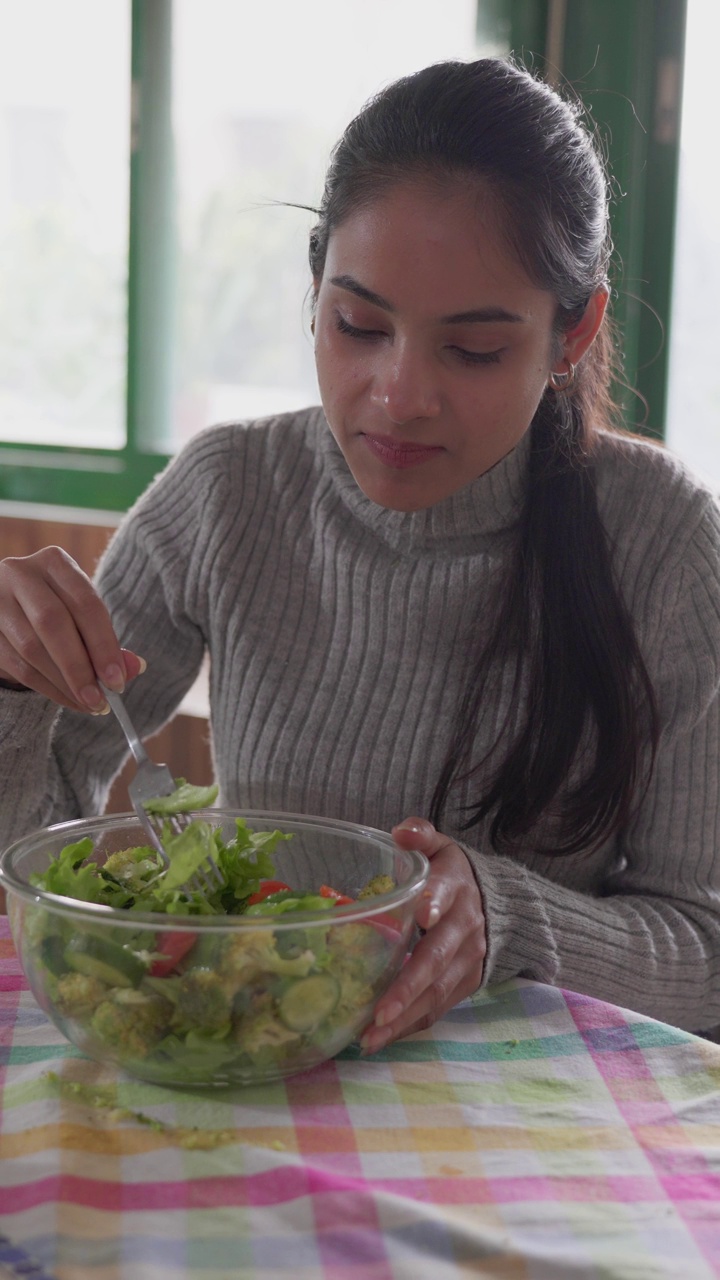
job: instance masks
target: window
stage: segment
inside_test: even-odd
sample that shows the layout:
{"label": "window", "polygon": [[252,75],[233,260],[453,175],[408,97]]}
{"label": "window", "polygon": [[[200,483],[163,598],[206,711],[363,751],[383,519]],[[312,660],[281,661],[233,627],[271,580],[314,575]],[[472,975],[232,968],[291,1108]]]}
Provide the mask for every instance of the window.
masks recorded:
{"label": "window", "polygon": [[[316,205],[330,148],[353,113],[384,83],[433,61],[515,50],[528,59],[545,57],[585,94],[611,146],[619,187],[629,194],[619,202],[613,224],[625,275],[617,303],[631,383],[639,385],[651,408],[649,429],[662,435],[666,359],[656,360],[657,337],[645,301],[667,321],[664,289],[667,284],[675,149],[649,133],[659,69],[676,59],[685,0],[617,0],[599,7],[594,0],[463,0],[270,0],[252,8],[227,0],[0,0],[0,498],[123,511],[186,438],[213,421],[280,410],[318,399],[304,303],[308,292],[307,235],[313,216],[288,204]],[[688,0],[694,6],[716,20],[715,0]],[[678,355],[675,366],[697,374],[697,360]],[[675,402],[689,403],[675,375]],[[682,353],[683,327],[677,324],[675,352]],[[687,271],[679,266],[678,308]]]}
{"label": "window", "polygon": [[673,318],[670,333],[670,367],[667,441],[671,448],[714,488],[720,490],[720,362],[717,357],[720,338],[720,224],[718,213],[720,186],[717,169],[717,92],[712,73],[708,71],[707,52],[720,46],[720,7],[715,0],[689,0],[682,116],[679,196],[674,276]]}
{"label": "window", "polygon": [[82,446],[101,443],[105,448],[119,449],[125,441],[125,375],[128,220],[130,19],[126,0],[62,0],[0,0],[0,420],[5,441]]}
{"label": "window", "polygon": [[331,146],[353,113],[383,83],[437,59],[477,56],[477,0],[343,0],[270,0],[252,11],[230,0],[28,0],[0,0],[0,402],[3,425],[0,446],[0,498],[123,511],[186,438],[213,421],[297,407],[318,399],[304,304],[308,289],[307,236],[312,216],[282,203],[316,204]]}

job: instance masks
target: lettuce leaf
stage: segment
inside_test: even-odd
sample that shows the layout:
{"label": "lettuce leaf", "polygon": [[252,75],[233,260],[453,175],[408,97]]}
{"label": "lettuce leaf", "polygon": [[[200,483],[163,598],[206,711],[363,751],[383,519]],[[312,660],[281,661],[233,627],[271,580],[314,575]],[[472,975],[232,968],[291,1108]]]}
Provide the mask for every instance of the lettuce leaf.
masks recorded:
{"label": "lettuce leaf", "polygon": [[294,911],[305,912],[325,911],[334,909],[336,904],[333,899],[313,894],[299,894],[291,890],[268,895],[262,902],[248,906],[245,914],[251,916],[279,915]]}
{"label": "lettuce leaf", "polygon": [[204,809],[212,806],[218,794],[218,785],[200,786],[187,783],[184,778],[176,778],[177,789],[168,795],[156,797],[143,803],[148,813],[162,815],[171,815]]}
{"label": "lettuce leaf", "polygon": [[[280,841],[293,838],[290,833],[251,830],[243,818],[236,819],[235,835],[226,845],[220,831],[201,818],[194,818],[180,834],[174,834],[168,822],[164,824],[162,841],[171,865],[163,872],[158,853],[147,847],[113,856],[117,859],[125,859],[137,873],[129,880],[121,878],[121,868],[116,875],[106,873],[92,860],[93,844],[89,838],[65,847],[44,872],[30,877],[33,885],[53,893],[83,901],[101,903],[122,909],[184,916],[237,914],[245,911],[248,897],[257,891],[261,881],[274,877],[272,853]],[[208,895],[187,889],[187,882],[212,855],[220,871],[222,883]]]}
{"label": "lettuce leaf", "polygon": [[113,906],[115,897],[127,898],[127,894],[120,886],[116,888],[101,879],[97,864],[85,862],[92,855],[94,846],[89,837],[78,842],[65,846],[43,874],[36,873],[29,876],[32,884],[54,894],[95,903],[108,903]]}
{"label": "lettuce leaf", "polygon": [[186,884],[202,864],[215,853],[216,846],[213,837],[213,829],[210,824],[199,819],[194,819],[179,835],[165,834],[162,842],[170,863],[157,885],[157,893],[171,892]]}

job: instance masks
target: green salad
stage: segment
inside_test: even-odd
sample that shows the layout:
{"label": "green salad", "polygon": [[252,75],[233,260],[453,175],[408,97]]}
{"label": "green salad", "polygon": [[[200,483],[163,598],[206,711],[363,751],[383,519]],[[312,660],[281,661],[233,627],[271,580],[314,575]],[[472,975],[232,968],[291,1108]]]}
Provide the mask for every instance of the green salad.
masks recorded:
{"label": "green salad", "polygon": [[[63,897],[106,905],[129,913],[161,913],[185,920],[172,929],[153,929],[140,919],[136,930],[99,919],[80,924],[39,904],[28,909],[22,940],[23,962],[36,995],[69,1039],[95,1057],[115,1062],[133,1074],[161,1083],[229,1083],[284,1075],[339,1052],[369,1020],[376,999],[387,983],[388,965],[397,966],[408,937],[401,921],[384,913],[361,921],[340,921],[336,907],[355,901],[325,884],[301,892],[276,879],[272,855],[279,844],[294,837],[281,831],[254,831],[239,817],[228,841],[212,823],[196,816],[178,836],[166,821],[162,842],[171,863],[165,871],[159,853],[148,845],[114,852],[102,863],[93,860],[93,843],[88,839],[66,846],[43,873],[30,877],[34,886]],[[185,883],[211,854],[220,871],[222,884],[208,894],[184,889]],[[212,802],[215,794],[190,788],[162,800],[164,814]],[[234,929],[192,928],[198,917],[244,916],[248,922]],[[356,896],[367,899],[396,887],[388,876],[376,876]],[[318,921],[291,920],[308,910],[323,917]],[[268,928],[268,918],[276,917],[283,927]]]}

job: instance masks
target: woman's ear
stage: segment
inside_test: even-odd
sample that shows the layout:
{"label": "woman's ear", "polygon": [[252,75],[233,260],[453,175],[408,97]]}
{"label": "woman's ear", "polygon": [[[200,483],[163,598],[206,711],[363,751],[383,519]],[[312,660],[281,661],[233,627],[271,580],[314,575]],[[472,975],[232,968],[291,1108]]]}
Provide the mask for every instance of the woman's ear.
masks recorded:
{"label": "woman's ear", "polygon": [[593,342],[601,326],[606,310],[610,292],[604,287],[599,289],[592,295],[578,324],[565,332],[563,340],[563,357],[573,365],[577,365]]}

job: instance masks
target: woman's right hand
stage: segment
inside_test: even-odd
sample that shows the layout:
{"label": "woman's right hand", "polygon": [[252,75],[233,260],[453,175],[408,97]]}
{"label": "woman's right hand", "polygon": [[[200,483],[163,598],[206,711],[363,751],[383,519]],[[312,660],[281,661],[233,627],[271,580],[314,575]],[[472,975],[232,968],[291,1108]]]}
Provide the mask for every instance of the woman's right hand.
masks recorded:
{"label": "woman's right hand", "polygon": [[107,610],[86,574],[65,550],[52,545],[26,557],[11,557],[0,561],[0,678],[19,688],[31,688],[63,706],[98,714],[109,709],[97,681],[116,691],[122,691],[126,683],[145,669],[144,660],[120,647]]}

